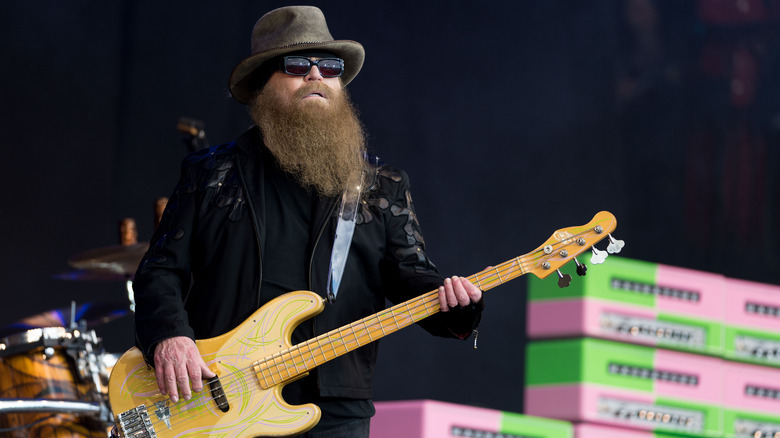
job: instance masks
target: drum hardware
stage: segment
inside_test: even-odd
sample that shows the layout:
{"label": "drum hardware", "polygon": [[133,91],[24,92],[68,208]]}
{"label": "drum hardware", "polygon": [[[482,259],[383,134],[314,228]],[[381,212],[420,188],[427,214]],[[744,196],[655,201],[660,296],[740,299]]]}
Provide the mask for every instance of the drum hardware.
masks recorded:
{"label": "drum hardware", "polygon": [[[78,306],[72,301],[70,308],[55,309],[23,319],[0,329],[0,436],[9,433],[34,434],[44,430],[80,431],[92,434],[98,431],[101,436],[115,422],[109,406],[107,387],[111,370],[118,359],[118,355],[107,354],[102,347],[102,341],[93,330],[86,330],[91,326],[108,322],[134,311],[133,275],[148,247],[148,242],[138,242],[135,222],[131,217],[120,221],[119,231],[120,245],[110,246],[78,253],[68,259],[68,264],[77,270],[54,276],[59,279],[89,281],[125,281],[128,302],[88,303]],[[160,198],[155,203],[155,229],[161,219],[168,198]]]}
{"label": "drum hardware", "polygon": [[38,413],[54,413],[81,414],[96,417],[101,421],[108,423],[113,423],[113,416],[107,406],[102,403],[96,403],[62,400],[30,399],[0,399],[0,413],[4,414],[33,412]]}
{"label": "drum hardware", "polygon": [[122,301],[113,301],[111,302],[97,302],[78,305],[71,301],[71,307],[50,310],[22,319],[0,329],[0,354],[3,349],[3,341],[6,336],[20,335],[25,339],[14,339],[16,343],[27,344],[32,343],[38,340],[57,339],[65,334],[59,333],[43,333],[43,336],[36,332],[31,333],[28,331],[40,328],[61,328],[68,327],[72,330],[78,330],[85,333],[87,327],[103,324],[128,315],[129,311],[126,303]]}
{"label": "drum hardware", "polygon": [[103,360],[99,339],[94,331],[68,330],[61,327],[45,327],[7,337],[1,341],[4,347],[0,360],[0,431],[19,434],[35,434],[45,430],[56,430],[63,436],[70,436],[68,430],[76,436],[105,436],[104,432],[113,424],[113,415],[110,409],[106,387],[110,371],[105,367],[114,365]]}
{"label": "drum hardware", "polygon": [[4,338],[0,343],[0,358],[11,357],[40,348],[40,360],[47,361],[54,357],[57,352],[61,350],[72,360],[74,373],[81,383],[88,383],[93,385],[96,393],[103,393],[103,383],[99,376],[105,372],[102,368],[103,362],[97,357],[104,352],[96,352],[94,346],[99,346],[103,343],[97,336],[94,330],[84,331],[80,329],[67,330],[61,327],[44,327]]}
{"label": "drum hardware", "polygon": [[[69,325],[69,329],[62,327],[42,327],[14,333],[0,339],[0,430],[13,430],[51,426],[60,422],[72,425],[86,421],[90,423],[79,427],[104,429],[114,423],[107,396],[107,385],[110,372],[117,358],[102,351],[102,341],[93,330],[86,330],[90,322],[103,322],[127,314],[126,304],[115,303],[77,306],[73,301],[70,308],[50,311],[24,319],[6,328],[6,331],[18,330],[36,323]],[[49,412],[53,417],[40,416]]]}

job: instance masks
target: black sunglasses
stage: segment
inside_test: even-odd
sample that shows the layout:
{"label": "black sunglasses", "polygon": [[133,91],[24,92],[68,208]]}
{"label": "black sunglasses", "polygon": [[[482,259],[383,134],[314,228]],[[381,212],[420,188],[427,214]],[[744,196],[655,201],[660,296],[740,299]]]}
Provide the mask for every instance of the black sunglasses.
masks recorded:
{"label": "black sunglasses", "polygon": [[282,60],[280,69],[285,73],[291,75],[305,76],[310,72],[312,64],[317,66],[320,73],[323,77],[338,77],[342,75],[344,70],[344,63],[343,59],[337,58],[323,58],[316,61],[306,57],[298,56],[285,56]]}

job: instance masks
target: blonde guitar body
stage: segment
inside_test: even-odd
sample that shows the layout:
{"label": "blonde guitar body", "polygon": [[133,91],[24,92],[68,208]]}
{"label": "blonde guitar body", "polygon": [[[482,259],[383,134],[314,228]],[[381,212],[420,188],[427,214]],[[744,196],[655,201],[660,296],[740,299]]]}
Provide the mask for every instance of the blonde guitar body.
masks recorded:
{"label": "blonde guitar body", "polygon": [[[435,290],[294,346],[290,345],[291,334],[299,323],[320,313],[324,308],[323,298],[313,292],[299,291],[285,294],[267,303],[231,332],[214,338],[195,341],[205,362],[217,375],[201,393],[195,395],[188,401],[173,403],[159,392],[154,372],[144,361],[140,351],[134,348],[124,354],[113,368],[109,383],[109,399],[116,421],[115,436],[131,438],[163,438],[209,436],[225,438],[268,436],[287,436],[307,431],[316,425],[321,415],[319,408],[312,404],[291,406],[281,398],[281,389],[288,383],[302,377],[315,367],[428,317],[440,311],[438,294]],[[609,233],[616,228],[616,220],[611,213],[604,211],[599,213],[586,225],[557,230],[550,238],[535,250],[479,272],[467,279],[484,291],[529,273],[544,278],[597,242],[609,236],[612,242],[610,252],[617,252],[619,246]],[[594,248],[594,257],[598,256],[600,263],[607,254]],[[570,282],[558,271],[562,287]]]}
{"label": "blonde guitar body", "polygon": [[[300,433],[310,429],[320,420],[320,410],[314,404],[291,406],[282,399],[281,392],[284,384],[268,385],[262,381],[269,379],[257,373],[256,362],[290,348],[291,333],[299,323],[321,312],[324,307],[323,300],[319,295],[304,290],[286,294],[266,304],[234,330],[214,338],[195,341],[208,367],[217,374],[228,405],[226,413],[220,409],[219,399],[205,383],[203,393],[193,393],[191,400],[172,404],[167,396],[161,395],[157,385],[154,370],[148,367],[138,349],[133,347],[123,355],[113,368],[109,384],[109,395],[112,411],[121,419],[122,413],[130,413],[126,427],[120,429],[118,436],[158,437],[163,438],[205,436],[225,437],[282,436]],[[303,376],[306,372],[283,381],[286,383]],[[133,430],[131,422],[137,422],[139,427]],[[139,413],[140,406],[146,414]]]}

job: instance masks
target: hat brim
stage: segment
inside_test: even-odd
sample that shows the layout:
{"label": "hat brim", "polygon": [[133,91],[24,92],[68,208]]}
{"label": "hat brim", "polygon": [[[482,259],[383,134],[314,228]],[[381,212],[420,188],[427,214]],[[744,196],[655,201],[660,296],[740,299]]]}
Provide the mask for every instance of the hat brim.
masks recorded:
{"label": "hat brim", "polygon": [[344,87],[356,77],[363,65],[365,54],[363,46],[359,42],[348,40],[334,40],[336,41],[301,43],[270,49],[256,53],[244,59],[233,69],[229,81],[229,89],[232,96],[241,103],[246,104],[250,101],[256,91],[250,79],[253,73],[267,61],[283,54],[302,50],[317,49],[333,52],[337,56],[344,60],[344,71],[341,77]]}

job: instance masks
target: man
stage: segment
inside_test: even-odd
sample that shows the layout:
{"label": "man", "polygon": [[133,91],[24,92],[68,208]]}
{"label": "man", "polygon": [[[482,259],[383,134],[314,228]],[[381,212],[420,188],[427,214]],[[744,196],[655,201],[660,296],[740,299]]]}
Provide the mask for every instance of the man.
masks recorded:
{"label": "man", "polygon": [[[443,279],[426,255],[422,236],[412,205],[407,175],[401,170],[366,159],[363,130],[344,87],[358,74],[364,59],[363,47],[358,42],[332,39],[321,10],[307,5],[276,9],[261,17],[252,31],[252,54],[235,67],[229,83],[233,98],[247,105],[256,125],[235,142],[195,153],[184,160],[180,179],[135,278],[137,344],[155,370],[159,390],[174,402],[203,389],[203,380],[214,376],[199,354],[193,339],[211,338],[233,329],[264,303],[293,290],[309,290],[334,299],[314,318],[300,324],[291,337],[294,345],[382,310],[386,299],[399,303],[438,288],[441,312],[421,321],[420,325],[435,335],[465,339],[477,326],[482,310],[481,291],[464,278]],[[323,415],[308,437],[329,436],[368,437],[369,421],[374,412],[371,397],[372,372],[376,358],[375,342],[316,367],[308,376],[285,386],[283,396],[290,404],[316,403]],[[352,221],[338,214],[357,202],[357,213]]]}

